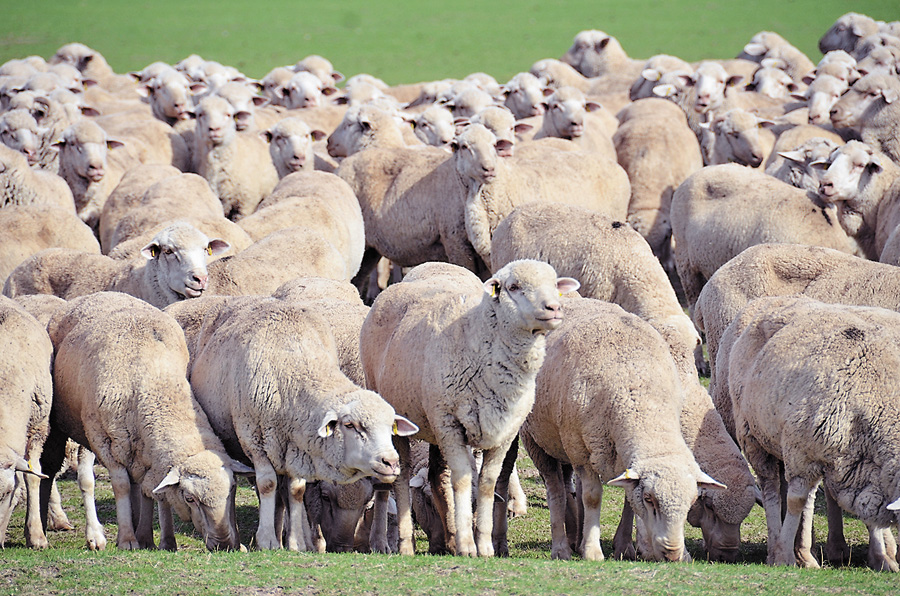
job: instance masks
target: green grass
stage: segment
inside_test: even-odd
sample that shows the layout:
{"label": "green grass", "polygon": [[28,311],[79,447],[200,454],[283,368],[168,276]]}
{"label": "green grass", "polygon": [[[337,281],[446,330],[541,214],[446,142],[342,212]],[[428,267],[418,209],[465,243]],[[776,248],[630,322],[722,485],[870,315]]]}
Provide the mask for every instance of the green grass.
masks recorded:
{"label": "green grass", "polygon": [[638,59],[665,52],[688,60],[735,57],[752,35],[762,30],[777,31],[817,62],[817,40],[839,15],[852,10],[886,21],[900,19],[897,0],[867,0],[848,3],[842,0],[766,0],[759,2],[712,0],[701,2],[661,0],[494,1],[464,0],[443,3],[304,0],[268,0],[253,2],[231,0],[182,2],[171,0],[143,3],[102,0],[57,1],[43,2],[5,2],[0,29],[0,62],[33,54],[49,57],[63,44],[78,40],[100,51],[118,73],[139,69],[156,60],[173,63],[193,53],[237,67],[250,76],[261,77],[273,67],[294,63],[312,52],[327,56],[347,77],[365,71],[393,84],[456,77],[483,70],[503,82],[539,59],[563,55],[580,29],[599,28],[617,37],[628,54]]}
{"label": "green grass", "polygon": [[[179,551],[174,553],[152,551],[124,552],[115,549],[115,508],[107,474],[97,465],[97,511],[110,543],[106,551],[94,553],[84,549],[84,519],[78,487],[71,475],[60,482],[65,508],[76,530],[50,533],[51,550],[34,552],[23,547],[24,510],[20,505],[11,521],[6,549],[0,552],[0,594],[235,594],[544,594],[705,594],[713,591],[737,595],[782,594],[844,594],[891,595],[897,592],[897,576],[872,572],[864,567],[868,536],[862,523],[847,517],[845,527],[853,555],[850,567],[803,570],[764,566],[766,533],[763,511],[756,506],[742,527],[741,563],[734,565],[704,563],[699,530],[687,526],[686,544],[696,562],[689,564],[605,561],[599,564],[575,559],[568,562],[550,560],[550,526],[543,485],[531,461],[520,455],[521,478],[530,503],[527,515],[510,521],[510,559],[477,560],[423,555],[408,557],[365,554],[323,554],[280,552],[208,553],[189,525],[175,521]],[[605,553],[612,553],[611,541],[621,510],[623,491],[612,487],[605,489],[602,517],[602,542]],[[238,489],[238,519],[243,543],[251,546],[257,518],[256,500],[252,489],[244,483]],[[820,502],[814,522],[818,548],[825,535],[824,511]],[[424,533],[417,530],[417,553],[428,552]]]}

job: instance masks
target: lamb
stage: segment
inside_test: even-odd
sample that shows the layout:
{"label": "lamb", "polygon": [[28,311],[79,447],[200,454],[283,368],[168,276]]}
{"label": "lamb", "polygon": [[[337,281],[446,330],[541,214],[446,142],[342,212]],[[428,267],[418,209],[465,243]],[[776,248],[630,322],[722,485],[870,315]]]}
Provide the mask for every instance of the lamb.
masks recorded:
{"label": "lamb", "polygon": [[[532,203],[518,207],[499,223],[494,233],[491,248],[492,270],[496,271],[515,259],[537,259],[549,263],[560,275],[572,277],[579,281],[582,296],[615,303],[627,311],[640,317],[658,330],[669,327],[679,339],[682,353],[691,354],[700,349],[700,337],[692,322],[684,313],[663,269],[640,234],[623,223],[586,208],[563,204]],[[557,242],[560,237],[566,237],[566,243]]]}
{"label": "lamb", "polygon": [[729,163],[735,163],[755,168],[761,167],[772,151],[775,141],[775,135],[767,128],[775,125],[773,121],[760,118],[748,111],[738,108],[715,114],[709,122],[699,124],[706,131],[700,140],[705,165],[713,165]]}
{"label": "lamb", "polygon": [[259,202],[273,190],[278,181],[278,173],[273,165],[266,143],[256,134],[238,134],[234,121],[234,110],[226,100],[215,95],[203,99],[197,107],[197,131],[194,158],[197,173],[206,179],[213,191],[223,203],[226,217],[235,221],[253,212]]}
{"label": "lamb", "polygon": [[0,426],[3,430],[0,445],[0,548],[5,543],[7,528],[15,501],[15,493],[23,474],[27,495],[27,510],[25,526],[25,544],[32,548],[47,548],[49,544],[42,528],[38,503],[40,479],[46,479],[38,460],[50,429],[50,414],[53,392],[50,370],[53,346],[44,327],[32,316],[10,299],[0,296],[0,332],[5,354],[0,369],[3,382],[0,388]]}
{"label": "lamb", "polygon": [[861,78],[835,103],[831,110],[831,120],[836,129],[854,128],[858,130],[862,141],[887,155],[896,163],[900,163],[900,101],[900,81],[895,76],[872,74]]}
{"label": "lamb", "polygon": [[31,204],[57,207],[75,213],[75,203],[73,195],[65,180],[52,173],[31,169],[24,155],[0,143],[0,209],[9,205],[26,205]]}
{"label": "lamb", "polygon": [[[753,303],[750,324],[735,341],[729,355],[729,387],[739,443],[759,477],[766,511],[770,564],[819,567],[809,551],[811,524],[801,525],[801,514],[811,516],[816,487],[822,480],[842,508],[862,519],[870,531],[868,565],[876,570],[897,572],[896,545],[890,527],[897,522],[895,510],[900,507],[895,454],[900,441],[896,421],[887,413],[897,407],[894,371],[900,314],[883,309],[824,304],[803,298],[764,298]],[[782,522],[782,477],[787,484],[785,515]]]}
{"label": "lamb", "polygon": [[833,209],[821,206],[809,198],[807,192],[788,185],[761,172],[735,164],[726,164],[705,167],[687,179],[673,194],[670,213],[676,248],[676,265],[688,306],[691,311],[704,284],[717,269],[749,246],[767,242],[787,242],[824,246],[854,255],[860,250],[840,225]]}
{"label": "lamb", "polygon": [[631,184],[631,196],[629,200],[627,222],[644,237],[654,254],[672,276],[676,277],[671,241],[671,227],[669,215],[672,193],[688,176],[704,166],[699,145],[695,136],[688,126],[683,112],[671,102],[658,98],[648,98],[638,101],[618,114],[620,124],[613,137],[617,161],[627,173]]}
{"label": "lamb", "polygon": [[[570,278],[558,278],[550,265],[528,260],[510,263],[483,284],[470,272],[451,264],[429,263],[412,269],[401,283],[391,285],[377,297],[362,327],[360,345],[367,386],[378,392],[419,427],[418,437],[439,447],[450,468],[453,491],[456,554],[464,556],[492,556],[493,495],[502,462],[513,439],[533,402],[533,381],[544,355],[545,333],[559,326],[562,317],[557,294],[577,290],[578,282]],[[413,554],[409,490],[408,444],[400,442],[404,463],[396,489],[401,554]],[[467,447],[483,449],[484,457],[476,499],[477,528],[473,537],[471,492],[472,478]],[[402,364],[412,353],[430,363],[422,373]],[[448,401],[447,387],[452,388],[452,399]],[[426,318],[430,321],[427,330],[421,324]]]}
{"label": "lamb", "polygon": [[[599,514],[603,482],[625,488],[629,505],[643,523],[643,557],[663,561],[691,560],[684,546],[684,523],[700,489],[725,489],[701,470],[685,443],[678,421],[685,394],[667,345],[649,325],[617,306],[587,298],[562,299],[566,317],[558,329],[547,337],[547,357],[537,376],[534,407],[522,426],[521,437],[546,484],[551,515],[552,558],[567,559],[572,555],[564,524],[566,495],[560,466],[574,466],[581,480],[584,509],[583,538],[578,550],[586,560],[603,560],[599,537]],[[615,544],[616,555],[624,554],[628,544]],[[654,422],[652,427],[645,423],[651,417]]]}
{"label": "lamb", "polygon": [[280,180],[291,173],[302,171],[322,170],[328,167],[324,160],[316,156],[313,143],[325,138],[325,133],[318,129],[312,130],[306,122],[296,117],[287,117],[278,122],[275,126],[262,133],[268,144],[270,155]]}
{"label": "lamb", "polygon": [[[260,500],[260,520],[256,538],[260,549],[280,548],[281,540],[275,529],[275,501],[279,476],[288,483],[290,529],[287,548],[306,551],[302,501],[307,481],[325,480],[346,484],[370,475],[383,482],[392,482],[399,472],[399,456],[390,443],[390,435],[407,436],[419,430],[407,419],[398,415],[381,397],[352,383],[338,368],[337,351],[327,322],[314,311],[276,298],[244,298],[236,308],[225,306],[213,320],[205,321],[190,378],[195,394],[230,453],[253,463]],[[246,308],[247,301],[253,301],[253,308]]]}
{"label": "lamb", "polygon": [[364,221],[359,203],[349,185],[336,175],[317,171],[303,171],[290,174],[282,179],[269,196],[261,202],[254,213],[241,220],[239,224],[254,240],[260,240],[271,232],[296,225],[310,227],[320,232],[343,255],[347,275],[353,277],[358,271],[363,258],[365,243]]}
{"label": "lamb", "polygon": [[[561,87],[548,97],[541,128],[533,135],[535,140],[548,137],[558,137],[574,141],[582,151],[595,152],[613,161],[616,155],[612,140],[617,123],[598,103],[586,100],[584,94],[574,87]],[[588,113],[600,111],[599,117],[593,117]]]}
{"label": "lamb", "polygon": [[59,208],[34,205],[8,206],[0,210],[0,235],[4,240],[0,246],[0,280],[5,280],[15,267],[30,256],[44,249],[54,247],[63,247],[86,252],[100,253],[100,247],[91,229],[84,224],[75,214]]}
{"label": "lamb", "polygon": [[[65,311],[53,317],[47,327],[55,348],[54,375],[53,425],[41,460],[54,475],[62,459],[65,437],[70,437],[92,450],[109,471],[116,503],[118,529],[117,546],[121,549],[153,548],[153,499],[159,502],[160,548],[176,550],[171,507],[195,520],[209,550],[240,548],[234,508],[235,473],[253,473],[250,469],[230,459],[193,396],[185,372],[189,356],[181,330],[172,318],[131,296],[104,292],[73,300]],[[136,495],[140,513],[132,510],[132,495]],[[49,489],[50,479],[43,480],[41,489]],[[92,528],[102,539],[102,527]],[[136,530],[133,524],[133,513],[139,521]]]}
{"label": "lamb", "polygon": [[104,256],[63,248],[46,249],[27,259],[13,270],[4,284],[3,294],[10,297],[26,294],[52,294],[67,300],[99,291],[118,291],[130,294],[160,308],[179,300],[198,297],[208,288],[206,257],[226,251],[229,245],[221,239],[211,239],[188,223],[175,223],[159,232],[143,249],[139,258],[128,261],[121,261]]}
{"label": "lamb", "polygon": [[877,260],[881,254],[893,229],[900,223],[900,166],[860,141],[850,141],[844,145],[835,149],[829,157],[827,169],[822,175],[819,194],[823,201],[835,205],[839,222],[847,234],[855,238],[867,258]]}

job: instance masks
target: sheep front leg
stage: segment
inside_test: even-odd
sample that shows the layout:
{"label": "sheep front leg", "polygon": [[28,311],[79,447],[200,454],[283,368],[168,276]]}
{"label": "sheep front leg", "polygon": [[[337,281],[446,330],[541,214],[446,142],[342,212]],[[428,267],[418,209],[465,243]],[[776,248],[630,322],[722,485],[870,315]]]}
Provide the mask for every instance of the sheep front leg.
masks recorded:
{"label": "sheep front leg", "polygon": [[[494,557],[493,534],[495,499],[495,491],[504,460],[508,451],[509,445],[504,446],[484,451],[482,467],[478,480],[478,490],[476,498],[475,535],[478,555],[482,557]],[[504,520],[505,522],[505,502],[502,503]]]}
{"label": "sheep front leg", "polygon": [[636,552],[632,538],[634,526],[634,514],[629,501],[626,498],[624,501],[622,515],[613,540],[614,552],[614,558],[622,560],[636,560]]}
{"label": "sheep front leg", "polygon": [[387,537],[388,527],[387,529],[390,485],[384,484],[375,485],[373,512],[369,538],[369,542],[371,551],[376,553],[389,554],[390,550]]}
{"label": "sheep front leg", "polygon": [[[457,547],[456,554],[460,556],[478,556],[473,533],[472,488],[472,471],[468,453],[465,446],[461,442],[450,445],[444,444],[439,446],[450,469],[457,535]],[[491,507],[488,511],[487,516],[491,513],[493,500],[493,487],[492,485],[490,499]],[[490,542],[490,531],[486,538]]]}
{"label": "sheep front leg", "polygon": [[259,520],[256,535],[257,545],[260,550],[269,550],[281,548],[280,540],[275,528],[275,514],[278,489],[278,478],[274,468],[265,458],[252,458],[256,475],[256,483],[259,501]]}
{"label": "sheep front leg", "polygon": [[177,550],[177,546],[174,529],[174,522],[171,505],[161,499],[158,503],[160,534],[160,538],[159,549],[173,552]]}
{"label": "sheep front leg", "polygon": [[551,555],[553,559],[569,560],[571,556],[570,537],[566,525],[568,506],[571,498],[569,492],[570,484],[565,481],[567,476],[571,481],[571,474],[564,473],[563,468],[559,461],[551,457],[533,440],[529,434],[522,433],[522,441],[530,457],[534,463],[544,482],[547,494],[547,504],[550,512],[551,534]]}
{"label": "sheep front leg", "polygon": [[843,512],[826,486],[825,490],[827,521],[828,530],[825,549],[825,555],[828,561],[840,565],[842,565],[849,561],[850,555],[850,549],[846,541],[843,530]]}
{"label": "sheep front leg", "polygon": [[[896,544],[891,533],[890,528],[886,528],[873,524],[866,523],[869,534],[869,538],[868,563],[869,567],[876,571],[887,571],[896,572],[900,571],[900,567],[895,559],[896,555]],[[887,534],[891,537],[887,540],[885,539]]]}
{"label": "sheep front leg", "polygon": [[304,508],[303,498],[306,487],[306,481],[302,478],[290,477],[288,482],[289,514],[290,526],[287,548],[293,551],[307,551],[307,543],[306,536],[307,530],[304,518]]}
{"label": "sheep front leg", "polygon": [[600,509],[602,501],[603,484],[599,476],[586,467],[579,467],[577,472],[582,484],[582,500],[584,507],[583,536],[581,550],[583,559],[601,562],[604,558],[600,542]]}
{"label": "sheep front leg", "polygon": [[136,536],[141,548],[148,549],[154,549],[156,546],[154,542],[153,530],[154,512],[154,499],[143,495],[138,484],[132,484],[132,507],[137,500],[139,513],[136,532]]}
{"label": "sheep front leg", "polygon": [[116,503],[117,521],[118,526],[117,541],[118,548],[124,550],[135,550],[141,548],[134,531],[131,495],[131,481],[127,471],[124,467],[117,465],[108,467],[113,491]]}

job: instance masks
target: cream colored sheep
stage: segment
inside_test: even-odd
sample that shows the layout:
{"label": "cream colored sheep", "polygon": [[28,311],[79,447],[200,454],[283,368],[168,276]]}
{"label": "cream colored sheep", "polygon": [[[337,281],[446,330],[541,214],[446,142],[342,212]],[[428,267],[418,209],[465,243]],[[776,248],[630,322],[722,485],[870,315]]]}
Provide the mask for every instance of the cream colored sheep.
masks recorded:
{"label": "cream colored sheep", "polygon": [[300,171],[310,171],[316,169],[328,171],[334,170],[323,160],[315,155],[314,142],[325,138],[325,132],[318,130],[312,130],[306,122],[297,117],[288,117],[283,119],[262,134],[269,144],[269,150],[272,161],[278,173],[279,178],[283,178],[289,174]]}
{"label": "cream colored sheep", "polygon": [[21,205],[32,204],[58,207],[72,212],[76,212],[74,197],[65,180],[55,174],[31,169],[24,155],[0,143],[0,208],[10,205]]}
{"label": "cream colored sheep", "polygon": [[858,80],[834,105],[831,110],[831,120],[837,130],[852,128],[858,130],[862,141],[887,155],[896,163],[900,163],[900,100],[900,80],[895,76],[888,75],[870,74]]}

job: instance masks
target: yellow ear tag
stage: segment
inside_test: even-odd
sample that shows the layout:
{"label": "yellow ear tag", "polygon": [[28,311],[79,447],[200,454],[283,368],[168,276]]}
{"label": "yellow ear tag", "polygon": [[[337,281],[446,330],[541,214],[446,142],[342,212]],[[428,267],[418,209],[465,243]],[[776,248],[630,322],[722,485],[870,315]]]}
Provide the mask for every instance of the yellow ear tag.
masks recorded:
{"label": "yellow ear tag", "polygon": [[151,256],[155,258],[160,254],[160,250],[157,248],[151,248]]}
{"label": "yellow ear tag", "polygon": [[212,250],[211,246],[208,246],[206,250],[209,256],[213,254],[213,248]]}
{"label": "yellow ear tag", "polygon": [[27,461],[28,470],[32,472],[34,472],[34,470],[30,461]]}
{"label": "yellow ear tag", "polygon": [[399,431],[397,422],[395,421],[392,426],[392,434],[394,435],[398,435]]}
{"label": "yellow ear tag", "polygon": [[497,297],[498,294],[497,293],[498,288],[496,285],[492,285],[491,290],[491,297]]}

